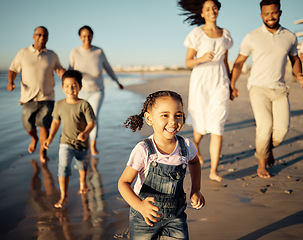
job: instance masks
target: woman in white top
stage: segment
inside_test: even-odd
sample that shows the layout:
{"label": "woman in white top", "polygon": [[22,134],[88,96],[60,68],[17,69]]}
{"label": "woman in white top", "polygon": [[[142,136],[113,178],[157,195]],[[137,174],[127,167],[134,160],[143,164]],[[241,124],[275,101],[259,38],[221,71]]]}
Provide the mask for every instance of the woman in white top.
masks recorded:
{"label": "woman in white top", "polygon": [[104,97],[104,90],[103,69],[105,69],[108,74],[118,85],[120,89],[123,89],[123,85],[119,83],[118,79],[110,65],[102,49],[91,44],[93,37],[93,31],[90,27],[85,25],[79,29],[78,33],[82,42],[82,46],[80,46],[72,50],[70,54],[70,64],[69,68],[80,71],[84,75],[82,80],[83,86],[79,94],[79,97],[88,101],[92,107],[96,116],[96,125],[90,134],[90,147],[92,155],[97,155],[98,151],[96,147],[96,141],[98,134],[98,117],[99,113]]}
{"label": "woman in white top", "polygon": [[[224,130],[224,125],[228,114],[229,86],[230,81],[229,78],[230,73],[227,60],[228,54],[228,49],[232,46],[233,42],[230,34],[228,30],[218,27],[216,23],[219,10],[221,6],[220,2],[216,0],[206,0],[202,1],[192,0],[179,0],[179,4],[186,13],[183,14],[188,16],[186,20],[192,25],[199,25],[189,33],[183,44],[188,48],[186,56],[185,64],[187,68],[193,68],[190,80],[189,90],[188,111],[188,121],[193,127],[194,144],[198,147],[203,135],[210,133],[211,137],[209,151],[210,151],[211,165],[209,178],[219,182],[223,179],[218,175],[217,169],[222,146],[222,137]],[[199,150],[198,155],[201,163],[204,162]]]}

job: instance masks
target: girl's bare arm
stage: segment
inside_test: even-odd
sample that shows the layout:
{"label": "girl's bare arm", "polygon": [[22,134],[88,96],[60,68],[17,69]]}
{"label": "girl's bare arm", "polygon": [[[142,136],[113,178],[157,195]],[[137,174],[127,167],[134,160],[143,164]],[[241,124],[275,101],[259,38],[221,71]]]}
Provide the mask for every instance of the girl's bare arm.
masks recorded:
{"label": "girl's bare arm", "polygon": [[196,156],[193,160],[189,162],[189,169],[191,177],[192,185],[190,196],[190,198],[192,202],[191,204],[193,208],[199,209],[203,207],[205,204],[205,200],[203,196],[200,191],[201,183],[201,166],[198,157]]}

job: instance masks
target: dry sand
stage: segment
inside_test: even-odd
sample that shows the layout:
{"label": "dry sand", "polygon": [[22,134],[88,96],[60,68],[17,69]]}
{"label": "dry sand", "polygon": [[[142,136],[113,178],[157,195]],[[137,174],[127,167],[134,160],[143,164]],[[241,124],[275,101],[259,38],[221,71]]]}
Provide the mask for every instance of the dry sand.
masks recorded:
{"label": "dry sand", "polygon": [[[213,240],[230,239],[241,239],[245,240],[254,239],[303,239],[303,146],[303,114],[302,95],[303,91],[298,82],[294,81],[289,71],[286,82],[290,86],[291,126],[286,138],[282,144],[273,151],[276,159],[276,165],[268,169],[273,177],[269,179],[262,179],[256,176],[257,160],[254,156],[255,146],[255,123],[249,100],[248,93],[246,86],[248,74],[242,74],[237,84],[241,96],[234,101],[230,103],[230,113],[226,125],[224,136],[222,154],[219,165],[219,174],[225,179],[220,183],[210,181],[208,177],[210,165],[208,148],[209,144],[209,135],[205,136],[200,144],[200,149],[206,162],[202,165],[202,192],[206,200],[206,206],[200,210],[195,210],[189,207],[187,209],[190,239],[196,240],[201,239]],[[185,113],[187,104],[189,73],[184,73],[173,78],[148,80],[146,84],[131,86],[127,88],[146,97],[149,93],[159,90],[167,89],[176,91],[182,96],[185,103]],[[192,128],[185,125],[180,134],[187,137],[192,138]],[[188,174],[184,184],[187,195],[190,191],[190,178]],[[150,127],[144,127],[141,133],[145,137],[152,133]]]}

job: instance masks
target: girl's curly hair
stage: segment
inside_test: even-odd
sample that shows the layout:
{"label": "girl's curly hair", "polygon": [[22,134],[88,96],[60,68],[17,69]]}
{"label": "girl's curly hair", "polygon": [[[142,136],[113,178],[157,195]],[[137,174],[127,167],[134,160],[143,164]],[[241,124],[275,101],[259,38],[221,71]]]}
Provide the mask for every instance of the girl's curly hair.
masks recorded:
{"label": "girl's curly hair", "polygon": [[[172,91],[166,90],[162,90],[164,91],[158,91],[151,94],[147,97],[144,103],[140,114],[130,116],[124,123],[125,128],[129,128],[134,132],[138,129],[140,131],[144,123],[144,120],[143,122],[145,112],[146,112],[152,108],[157,98],[162,97],[166,97],[168,96],[173,98],[180,102],[183,107],[183,103],[182,98],[178,93]],[[183,113],[183,122],[185,122],[185,116]]]}
{"label": "girl's curly hair", "polygon": [[[205,24],[205,19],[201,17],[202,9],[205,2],[210,0],[179,0],[178,3],[179,6],[184,12],[179,15],[184,15],[188,17],[183,21],[185,22],[189,22],[190,25],[197,25],[199,26]],[[219,11],[221,7],[221,3],[217,0],[212,0],[217,7]]]}

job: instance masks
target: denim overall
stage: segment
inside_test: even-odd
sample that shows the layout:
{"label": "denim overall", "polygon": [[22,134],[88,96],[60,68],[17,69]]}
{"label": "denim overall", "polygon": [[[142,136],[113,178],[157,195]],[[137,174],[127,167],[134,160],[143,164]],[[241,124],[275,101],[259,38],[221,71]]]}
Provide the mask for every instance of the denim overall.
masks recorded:
{"label": "denim overall", "polygon": [[142,200],[148,197],[154,197],[155,201],[154,205],[160,209],[158,213],[163,215],[158,222],[154,222],[152,227],[147,224],[141,214],[132,208],[130,210],[130,235],[131,239],[157,239],[158,236],[167,236],[176,239],[188,239],[188,229],[186,221],[186,213],[184,212],[186,207],[186,195],[183,189],[183,181],[185,177],[187,164],[187,149],[183,138],[179,136],[176,136],[179,144],[178,148],[180,155],[180,160],[181,164],[176,166],[163,164],[157,162],[157,154],[151,139],[145,139],[144,142],[149,154],[150,164],[148,173],[138,196]]}

